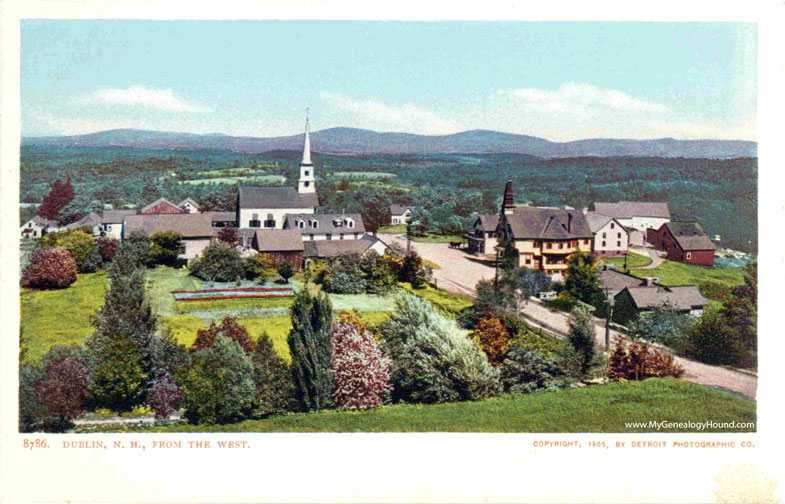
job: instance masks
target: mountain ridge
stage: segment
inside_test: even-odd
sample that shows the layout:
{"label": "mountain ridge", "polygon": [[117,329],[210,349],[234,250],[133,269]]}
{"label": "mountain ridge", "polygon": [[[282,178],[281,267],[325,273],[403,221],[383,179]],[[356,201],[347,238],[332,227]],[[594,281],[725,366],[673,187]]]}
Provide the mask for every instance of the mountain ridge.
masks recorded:
{"label": "mountain ridge", "polygon": [[[563,142],[555,142],[539,137],[479,129],[444,135],[422,135],[400,132],[380,132],[348,127],[335,127],[311,133],[312,151],[333,154],[492,154],[497,153],[524,154],[547,158],[632,156],[653,157],[722,158],[757,157],[757,142],[738,140],[680,140],[668,137],[656,139],[592,138]],[[220,133],[201,134],[137,129],[113,129],[88,134],[63,136],[22,137],[22,146],[125,147],[195,150],[200,149],[218,149],[249,153],[259,153],[277,150],[298,150],[302,148],[304,134],[274,137],[233,136]]]}

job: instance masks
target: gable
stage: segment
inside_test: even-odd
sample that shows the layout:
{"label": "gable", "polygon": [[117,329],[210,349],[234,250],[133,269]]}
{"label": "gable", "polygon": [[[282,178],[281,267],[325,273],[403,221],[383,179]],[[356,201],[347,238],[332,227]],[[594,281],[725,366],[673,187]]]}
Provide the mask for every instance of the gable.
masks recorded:
{"label": "gable", "polygon": [[139,213],[145,215],[160,214],[181,214],[185,213],[183,210],[165,199],[161,198],[143,208]]}

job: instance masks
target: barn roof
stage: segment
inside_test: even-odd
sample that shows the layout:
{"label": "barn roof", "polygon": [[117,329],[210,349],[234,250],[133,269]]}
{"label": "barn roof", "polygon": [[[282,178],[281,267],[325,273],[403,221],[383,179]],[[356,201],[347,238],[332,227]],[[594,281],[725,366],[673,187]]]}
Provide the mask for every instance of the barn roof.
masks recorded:
{"label": "barn roof", "polygon": [[678,243],[681,249],[686,251],[709,250],[716,250],[715,246],[697,222],[669,222],[664,224],[668,229]]}
{"label": "barn roof", "polygon": [[162,197],[154,201],[141,209],[139,213],[144,214],[148,212],[157,206],[162,204],[170,206],[173,210],[177,211],[174,213],[183,213],[183,210],[179,208],[179,207],[168,200]]}
{"label": "barn roof", "polygon": [[512,214],[505,216],[515,239],[537,239],[566,240],[578,238],[592,238],[592,233],[584,216],[580,211],[538,207],[517,207]]}
{"label": "barn roof", "polygon": [[319,206],[318,197],[316,193],[299,193],[296,188],[292,187],[243,186],[240,186],[238,191],[240,208],[252,209],[256,208],[261,209],[314,208]]}
{"label": "barn roof", "polygon": [[689,310],[695,308],[702,308],[707,304],[707,300],[700,292],[697,286],[666,287],[660,286],[654,287],[627,287],[626,289],[629,293],[638,309],[655,308],[667,303],[676,308],[682,310]]}
{"label": "barn roof", "polygon": [[594,210],[600,214],[619,219],[628,219],[634,217],[647,217],[670,218],[670,211],[667,203],[661,202],[631,201],[621,201],[619,202],[594,202]]}

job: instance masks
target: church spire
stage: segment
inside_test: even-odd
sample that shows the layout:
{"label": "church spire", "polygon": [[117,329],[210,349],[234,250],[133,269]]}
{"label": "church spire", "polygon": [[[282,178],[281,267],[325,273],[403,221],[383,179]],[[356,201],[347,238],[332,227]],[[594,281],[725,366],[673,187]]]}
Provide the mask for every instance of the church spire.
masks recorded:
{"label": "church spire", "polygon": [[316,192],[315,185],[316,181],[315,178],[314,167],[311,158],[310,135],[310,127],[308,113],[306,119],[305,133],[303,151],[303,157],[300,166],[300,177],[298,183],[298,191],[300,194]]}
{"label": "church spire", "polygon": [[505,189],[503,200],[502,211],[505,214],[512,214],[515,207],[514,200],[512,185],[512,181],[508,180],[506,184]]}
{"label": "church spire", "polygon": [[309,123],[308,112],[307,111],[306,118],[305,133],[303,151],[303,156],[302,160],[301,165],[312,165],[311,156],[310,137],[309,133],[310,127]]}

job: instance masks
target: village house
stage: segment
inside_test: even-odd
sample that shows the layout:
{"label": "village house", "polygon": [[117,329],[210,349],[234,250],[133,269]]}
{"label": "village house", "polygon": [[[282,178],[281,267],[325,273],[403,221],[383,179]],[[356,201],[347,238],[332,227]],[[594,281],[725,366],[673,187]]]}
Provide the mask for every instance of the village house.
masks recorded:
{"label": "village house", "polygon": [[617,270],[615,265],[604,264],[598,273],[600,285],[605,292],[612,305],[617,294],[626,288],[633,288],[651,286],[656,285],[652,279],[640,278]]}
{"label": "village house", "polygon": [[20,230],[21,238],[26,239],[37,238],[41,238],[50,232],[55,232],[59,230],[57,222],[36,215],[21,226]]}
{"label": "village house", "polygon": [[593,211],[605,216],[613,218],[623,226],[630,228],[639,230],[644,234],[648,228],[658,228],[663,224],[670,221],[671,217],[670,211],[667,203],[660,202],[619,201],[621,202],[593,202]]}
{"label": "village house", "polygon": [[359,240],[366,232],[361,214],[355,213],[349,214],[286,214],[283,228],[297,230],[301,235],[303,240],[307,241],[320,240]]}
{"label": "village house", "polygon": [[316,187],[314,168],[311,158],[309,128],[309,123],[306,119],[305,135],[302,160],[300,164],[300,176],[297,187],[283,187],[241,186],[238,191],[237,214],[237,225],[241,228],[254,228],[283,229],[286,214],[314,214],[319,202]]}
{"label": "village house", "polygon": [[592,252],[595,256],[602,257],[611,257],[627,255],[629,246],[629,234],[617,219],[600,214],[596,212],[585,212],[585,218],[593,235],[593,241]]}
{"label": "village house", "polygon": [[669,287],[658,285],[648,285],[636,287],[626,287],[615,296],[614,307],[614,319],[622,323],[628,322],[635,313],[639,314],[659,307],[668,306],[673,308],[680,312],[697,317],[702,314],[707,301],[696,286]]}
{"label": "village house", "polygon": [[181,235],[182,243],[180,258],[190,261],[198,255],[215,239],[220,229],[227,222],[233,222],[235,212],[207,212],[194,214],[180,213],[141,214],[125,216],[123,224],[123,239],[128,239],[133,232],[141,232],[148,236],[165,231],[173,231]]}
{"label": "village house", "polygon": [[189,197],[178,203],[177,207],[184,211],[186,213],[200,213],[200,208],[196,202],[191,198]]}
{"label": "village house", "polygon": [[659,250],[665,251],[669,260],[705,266],[713,266],[714,262],[715,246],[697,222],[669,222],[661,225],[658,229],[649,229],[647,233],[647,241]]}
{"label": "village house", "polygon": [[493,253],[497,244],[497,228],[499,219],[499,215],[479,215],[470,228],[466,236],[469,252],[472,253],[484,254]]}
{"label": "village house", "polygon": [[245,230],[246,235],[250,231],[251,236],[250,247],[258,253],[263,253],[267,254],[272,258],[274,267],[277,269],[285,262],[289,264],[295,272],[300,271],[304,264],[304,244],[301,236],[296,230],[288,229],[255,229],[253,230]]}
{"label": "village house", "polygon": [[406,224],[410,222],[412,218],[414,210],[414,206],[398,204],[391,204],[390,207],[391,221],[389,222],[393,225],[398,224]]}
{"label": "village house", "polygon": [[101,219],[102,234],[108,237],[120,240],[122,237],[123,222],[125,217],[132,215],[136,215],[137,211],[133,209],[126,209],[124,210],[104,210]]}
{"label": "village house", "polygon": [[330,241],[322,240],[305,241],[304,246],[305,250],[304,254],[306,259],[317,258],[327,258],[334,257],[345,254],[355,254],[361,256],[373,251],[382,256],[387,251],[388,246],[381,240],[368,234],[364,234],[357,240],[338,241],[334,240]]}
{"label": "village house", "polygon": [[497,227],[498,247],[502,248],[511,245],[518,249],[520,266],[543,271],[555,280],[563,280],[567,267],[567,261],[576,252],[591,252],[592,233],[582,212],[578,210],[567,210],[556,208],[534,207],[515,207],[512,197],[512,183],[508,180],[499,222]]}

